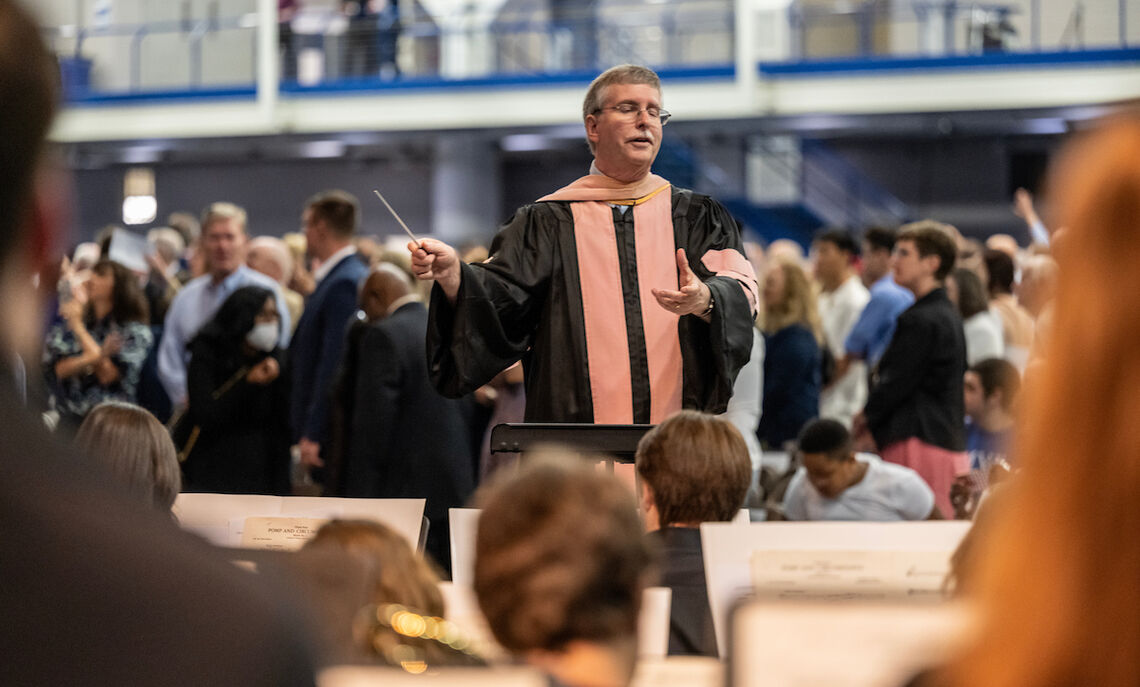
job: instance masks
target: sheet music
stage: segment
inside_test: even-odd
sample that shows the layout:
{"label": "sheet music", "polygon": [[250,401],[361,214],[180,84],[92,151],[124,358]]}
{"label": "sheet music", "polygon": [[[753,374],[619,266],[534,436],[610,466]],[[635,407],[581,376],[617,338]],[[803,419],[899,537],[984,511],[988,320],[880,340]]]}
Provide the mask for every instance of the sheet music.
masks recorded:
{"label": "sheet music", "polygon": [[754,551],[751,561],[753,587],[758,594],[783,598],[834,600],[902,598],[941,598],[944,581],[949,570],[949,552],[909,551],[827,550],[815,551],[790,550]]}

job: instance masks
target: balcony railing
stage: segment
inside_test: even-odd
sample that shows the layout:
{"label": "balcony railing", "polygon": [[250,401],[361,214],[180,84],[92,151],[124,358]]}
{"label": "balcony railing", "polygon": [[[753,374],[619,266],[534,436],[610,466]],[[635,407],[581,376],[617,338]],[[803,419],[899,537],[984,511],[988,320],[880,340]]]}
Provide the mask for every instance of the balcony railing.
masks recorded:
{"label": "balcony railing", "polygon": [[[940,62],[1058,61],[1114,59],[1140,52],[1140,0],[880,0],[790,1],[783,9],[750,10],[738,17],[739,7],[753,7],[747,0],[566,0],[505,9],[503,0],[470,0],[461,12],[429,13],[428,8],[452,3],[393,2],[409,12],[347,17],[330,8],[278,23],[277,49],[261,50],[260,14],[247,12],[250,2],[212,0],[204,17],[193,17],[184,2],[182,19],[115,24],[76,23],[44,28],[60,59],[69,98],[73,101],[166,97],[254,96],[263,70],[258,56],[276,56],[277,90],[285,92],[404,88],[581,80],[622,61],[647,64],[663,72],[732,78],[750,52],[767,75],[844,68],[936,68]],[[751,51],[736,50],[736,35],[742,21],[752,22],[756,43]]]}

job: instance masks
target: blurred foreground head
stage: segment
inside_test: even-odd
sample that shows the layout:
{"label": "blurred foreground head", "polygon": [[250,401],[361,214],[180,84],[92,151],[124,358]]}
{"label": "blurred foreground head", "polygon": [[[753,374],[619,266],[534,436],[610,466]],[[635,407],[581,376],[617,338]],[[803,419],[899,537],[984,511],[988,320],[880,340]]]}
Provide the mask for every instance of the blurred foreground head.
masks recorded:
{"label": "blurred foreground head", "polygon": [[66,181],[48,178],[45,151],[45,138],[56,110],[59,77],[56,63],[42,42],[38,27],[13,0],[0,0],[0,162],[0,294],[0,321],[4,322],[3,347],[31,354],[42,343],[38,326],[39,302],[30,296],[32,276],[46,268],[56,258],[54,245],[66,203],[49,195],[65,193]]}
{"label": "blurred foreground head", "polygon": [[980,545],[976,582],[982,614],[981,634],[946,674],[951,684],[1026,687],[1085,684],[1107,687],[1135,684],[1140,668],[1140,543],[1133,535],[1140,530],[1140,362],[1140,182],[1140,116],[1114,119],[1074,141],[1061,157],[1049,184],[1065,234],[1054,243],[1060,270],[1054,333],[1045,350],[1045,363],[1023,392],[1024,413],[1017,458],[1023,470],[1011,489],[1008,513]]}
{"label": "blurred foreground head", "polygon": [[636,651],[636,628],[642,593],[650,579],[651,557],[631,490],[611,474],[597,470],[577,456],[530,456],[516,473],[492,483],[476,497],[482,510],[477,533],[474,587],[481,608],[497,641],[507,650],[541,666],[554,656],[570,656],[586,645],[611,649],[631,675]]}

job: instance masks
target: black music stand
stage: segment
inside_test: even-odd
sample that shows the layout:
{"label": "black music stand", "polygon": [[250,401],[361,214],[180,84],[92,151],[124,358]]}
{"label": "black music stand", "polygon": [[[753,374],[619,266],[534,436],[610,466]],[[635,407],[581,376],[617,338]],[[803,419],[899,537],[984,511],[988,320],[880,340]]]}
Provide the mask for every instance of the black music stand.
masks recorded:
{"label": "black music stand", "polygon": [[643,435],[654,426],[649,424],[607,425],[580,423],[507,423],[497,425],[492,429],[490,447],[491,453],[525,453],[539,447],[553,445],[560,445],[592,458],[607,460],[611,468],[613,462],[633,463],[637,445]]}

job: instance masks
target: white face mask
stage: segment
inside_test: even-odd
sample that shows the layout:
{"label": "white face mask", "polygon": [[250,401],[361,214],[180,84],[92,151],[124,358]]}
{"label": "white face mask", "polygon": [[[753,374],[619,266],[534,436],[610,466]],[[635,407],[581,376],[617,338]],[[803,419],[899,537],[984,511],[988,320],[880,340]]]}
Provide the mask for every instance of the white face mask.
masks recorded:
{"label": "white face mask", "polygon": [[279,336],[279,323],[275,321],[255,324],[246,337],[246,343],[256,350],[266,352],[270,352],[276,347]]}

